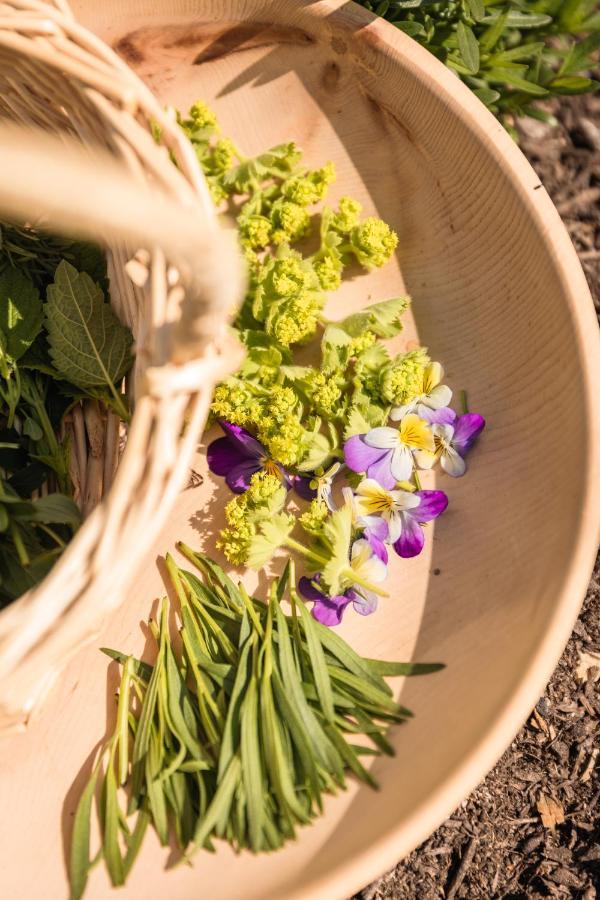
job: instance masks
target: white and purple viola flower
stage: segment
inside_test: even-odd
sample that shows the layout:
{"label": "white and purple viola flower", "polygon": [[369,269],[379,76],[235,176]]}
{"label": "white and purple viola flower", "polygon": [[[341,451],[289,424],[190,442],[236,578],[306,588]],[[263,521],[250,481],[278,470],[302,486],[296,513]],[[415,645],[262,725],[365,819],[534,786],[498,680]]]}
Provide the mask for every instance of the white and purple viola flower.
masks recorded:
{"label": "white and purple viola flower", "polygon": [[235,493],[244,493],[249,487],[252,476],[259,471],[265,471],[277,475],[288,489],[292,486],[292,480],[282,465],[270,458],[264,446],[242,427],[222,420],[220,425],[226,435],[212,442],[207,449],[207,460],[210,471],[214,474],[224,477],[231,490]]}
{"label": "white and purple viola flower", "polygon": [[319,573],[311,579],[305,576],[300,579],[298,587],[301,594],[306,599],[313,602],[312,614],[315,619],[326,626],[335,626],[340,624],[347,607],[351,604],[356,612],[364,616],[372,614],[376,610],[378,599],[376,595],[363,589],[357,590],[350,588],[346,589],[342,594],[330,596],[320,586],[321,577]]}
{"label": "white and purple viola flower", "polygon": [[432,428],[435,446],[433,451],[429,450],[420,450],[416,452],[415,457],[420,468],[429,469],[439,460],[442,468],[449,476],[458,477],[464,475],[466,468],[465,456],[485,426],[485,420],[481,415],[473,413],[466,413],[455,418],[451,424],[434,424]]}
{"label": "white and purple viola flower", "polygon": [[374,480],[367,478],[359,484],[354,497],[355,508],[360,521],[378,518],[385,526],[387,533],[386,540],[391,544],[398,555],[404,558],[411,558],[420,554],[424,545],[424,535],[422,525],[439,517],[446,510],[448,503],[447,495],[443,491],[431,490],[407,490],[403,489],[387,490]]}
{"label": "white and purple viola flower", "polygon": [[344,445],[344,457],[347,465],[353,472],[366,473],[368,477],[375,480],[385,488],[391,491],[399,481],[408,481],[413,473],[415,452],[424,450],[434,454],[435,446],[433,433],[429,424],[415,414],[409,413],[402,420],[398,428],[384,426],[375,428],[367,433],[355,435],[349,438]]}
{"label": "white and purple viola flower", "polygon": [[444,370],[439,362],[432,362],[425,368],[420,393],[412,399],[409,403],[392,408],[389,418],[393,421],[401,421],[406,415],[414,413],[424,420],[432,424],[450,423],[456,418],[456,414],[449,407],[452,397],[452,391],[448,386],[443,384]]}

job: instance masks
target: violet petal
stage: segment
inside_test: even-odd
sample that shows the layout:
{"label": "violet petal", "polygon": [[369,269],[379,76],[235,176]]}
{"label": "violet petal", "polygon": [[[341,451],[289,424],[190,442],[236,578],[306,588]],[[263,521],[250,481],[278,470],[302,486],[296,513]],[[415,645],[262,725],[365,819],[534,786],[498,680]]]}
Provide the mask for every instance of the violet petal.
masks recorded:
{"label": "violet petal", "polygon": [[265,457],[267,455],[264,447],[261,443],[242,427],[225,421],[220,421],[220,424],[226,436],[235,447],[236,445],[246,457],[251,457],[257,459]]}
{"label": "violet petal", "polygon": [[396,479],[392,473],[391,468],[391,464],[392,456],[394,451],[384,451],[383,456],[368,467],[367,472],[368,477],[377,481],[381,486],[387,490],[392,490],[396,485]]}
{"label": "violet petal", "polygon": [[325,594],[316,587],[313,583],[315,579],[308,578],[307,576],[303,576],[299,579],[298,586],[298,590],[303,597],[311,601],[318,602],[324,599],[327,599]]}
{"label": "violet petal", "polygon": [[292,477],[293,487],[297,494],[304,500],[311,501],[317,497],[317,490],[310,487],[310,483],[313,479],[311,477],[296,475]]}
{"label": "violet petal", "polygon": [[249,488],[252,475],[261,470],[261,465],[259,460],[252,458],[246,458],[227,473],[226,477],[226,481],[231,490],[235,493],[243,493]]}
{"label": "violet petal", "polygon": [[413,517],[409,515],[402,515],[402,530],[400,536],[393,546],[397,554],[403,558],[411,558],[419,555],[424,545],[424,536],[423,531],[418,521]]}
{"label": "violet petal", "polygon": [[340,624],[345,610],[351,601],[348,597],[341,595],[328,598],[324,598],[314,603],[312,613],[313,617],[322,624],[329,626],[335,626]]}
{"label": "violet petal", "polygon": [[365,443],[364,439],[365,435],[354,435],[347,440],[344,445],[344,455],[345,461],[349,468],[354,471],[359,473],[366,472],[371,465],[379,460],[389,452],[383,449],[371,447]]}
{"label": "violet petal", "polygon": [[421,501],[418,507],[410,511],[411,515],[419,522],[427,522],[436,518],[444,512],[448,505],[448,498],[445,492],[437,490],[424,490],[415,492]]}
{"label": "violet petal", "polygon": [[231,442],[228,437],[221,437],[212,442],[207,449],[207,460],[210,471],[214,474],[223,477],[227,475],[230,470],[242,462],[247,459],[247,455],[240,450],[240,448]]}
{"label": "violet petal", "polygon": [[485,420],[481,415],[473,413],[467,413],[458,417],[454,425],[454,433],[452,441],[453,445],[463,454],[468,451],[485,426]]}

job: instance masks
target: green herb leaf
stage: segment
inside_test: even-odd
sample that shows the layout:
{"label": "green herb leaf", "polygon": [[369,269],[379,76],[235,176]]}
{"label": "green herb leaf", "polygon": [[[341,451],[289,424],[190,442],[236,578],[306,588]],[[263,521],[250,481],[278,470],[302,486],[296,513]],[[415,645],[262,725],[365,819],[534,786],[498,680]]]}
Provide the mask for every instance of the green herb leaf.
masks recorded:
{"label": "green herb leaf", "polygon": [[479,71],[480,63],[480,59],[479,46],[472,29],[460,20],[457,25],[457,33],[458,45],[461,56],[470,73],[475,74]]}
{"label": "green herb leaf", "polygon": [[401,332],[403,326],[400,320],[410,305],[410,297],[399,297],[369,305],[365,310],[354,314],[336,323],[337,328],[354,337],[360,335],[365,331],[369,330],[379,337],[384,338],[391,338]]}
{"label": "green herb leaf", "polygon": [[114,392],[114,385],[126,374],[132,363],[131,351],[132,339],[130,331],[120,323],[105,298],[101,288],[84,272],[79,272],[63,259],[57,268],[54,283],[48,287],[47,300],[44,307],[50,354],[56,368],[66,380],[81,388],[107,388]]}
{"label": "green herb leaf", "polygon": [[80,900],[84,893],[91,865],[90,852],[91,810],[101,765],[101,758],[94,768],[90,778],[79,800],[75,814],[71,841],[69,869],[70,893],[70,900]]}
{"label": "green herb leaf", "polygon": [[38,291],[31,280],[22,271],[8,267],[0,275],[0,358],[3,353],[10,363],[17,362],[33,343],[40,332],[43,321],[42,303]]}

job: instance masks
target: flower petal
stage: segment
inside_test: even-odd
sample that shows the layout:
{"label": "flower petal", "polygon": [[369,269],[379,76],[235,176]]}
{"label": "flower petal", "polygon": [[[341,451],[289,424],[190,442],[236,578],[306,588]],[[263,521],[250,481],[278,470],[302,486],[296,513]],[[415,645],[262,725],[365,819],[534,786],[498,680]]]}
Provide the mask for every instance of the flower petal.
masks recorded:
{"label": "flower petal", "polygon": [[424,451],[416,451],[414,455],[416,463],[420,469],[431,469],[434,465],[439,457],[438,453],[422,450]]}
{"label": "flower petal", "polygon": [[397,429],[385,426],[381,426],[373,429],[364,436],[365,442],[371,447],[388,450],[398,446],[400,439],[399,433]]}
{"label": "flower petal", "polygon": [[400,427],[400,439],[403,444],[411,449],[434,450],[434,437],[431,429],[428,423],[415,414],[409,414],[403,418]]}
{"label": "flower petal", "polygon": [[378,604],[378,596],[369,591],[362,591],[362,595],[353,591],[354,596],[352,601],[354,610],[361,615],[365,616],[373,613],[376,611]]}
{"label": "flower petal", "polygon": [[436,387],[440,384],[444,376],[444,370],[439,362],[431,362],[424,371],[423,384],[424,393],[431,394]]}
{"label": "flower petal", "polygon": [[389,557],[387,549],[383,541],[378,537],[369,531],[365,531],[364,534],[375,556],[386,565],[387,565]]}
{"label": "flower petal", "polygon": [[345,461],[349,468],[354,471],[359,473],[367,471],[369,467],[386,455],[386,451],[372,447],[365,443],[365,435],[354,435],[345,442],[344,449],[344,455]]}
{"label": "flower petal", "polygon": [[261,443],[242,427],[225,421],[220,421],[220,424],[226,435],[233,445],[238,447],[245,456],[258,459],[267,455],[265,448]]}
{"label": "flower petal", "polygon": [[409,513],[419,522],[427,522],[437,518],[445,511],[448,505],[448,498],[445,492],[436,490],[425,490],[416,492],[416,496],[420,498],[420,505]]}
{"label": "flower petal", "polygon": [[418,410],[420,416],[431,424],[447,424],[452,425],[455,421],[457,417],[455,411],[448,407],[444,407],[440,409],[431,409],[421,405]]}
{"label": "flower petal", "polygon": [[452,443],[458,448],[461,453],[465,453],[472,445],[485,426],[485,420],[481,415],[473,413],[467,413],[457,418],[454,428],[454,433]]}
{"label": "flower petal", "polygon": [[207,462],[210,471],[216,475],[223,477],[234,467],[245,460],[248,457],[237,446],[230,441],[228,437],[221,437],[212,442],[207,449]]}
{"label": "flower petal", "polygon": [[292,477],[292,483],[295,491],[303,500],[311,501],[317,497],[317,490],[309,485],[314,479],[310,477],[296,475]]}
{"label": "flower petal", "polygon": [[396,482],[409,480],[413,472],[414,464],[412,453],[408,447],[402,446],[396,448],[392,454],[390,466],[391,472]]}
{"label": "flower petal", "polygon": [[392,408],[390,412],[389,417],[392,421],[398,421],[403,420],[404,416],[414,411],[417,405],[416,401],[411,401],[410,403],[405,405]]}
{"label": "flower petal", "polygon": [[318,602],[325,598],[327,599],[326,595],[320,590],[317,587],[314,583],[314,579],[311,579],[306,576],[302,576],[299,580],[298,585],[298,589],[301,595],[308,600]]}
{"label": "flower petal", "polygon": [[392,473],[391,468],[391,462],[393,451],[384,451],[382,456],[368,467],[367,471],[368,477],[374,479],[385,489],[390,490],[394,488],[396,483],[396,479]]}
{"label": "flower petal", "polygon": [[373,535],[382,541],[387,539],[388,535],[388,522],[383,518],[376,515],[370,515],[360,517],[359,525],[364,526],[365,534]]}
{"label": "flower petal", "polygon": [[453,477],[461,477],[466,472],[466,464],[462,456],[452,447],[448,447],[441,455],[441,466],[447,474]]}
{"label": "flower petal", "polygon": [[424,536],[423,531],[418,521],[412,516],[404,514],[402,518],[402,530],[399,538],[393,545],[396,552],[401,558],[411,558],[419,555],[424,545]]}
{"label": "flower petal", "polygon": [[231,490],[235,493],[243,493],[249,488],[252,475],[261,470],[261,464],[259,460],[251,458],[247,458],[241,462],[229,471],[226,476],[226,481]]}
{"label": "flower petal", "polygon": [[314,603],[312,610],[313,617],[322,624],[329,626],[335,626],[340,624],[345,610],[351,601],[348,597],[342,595],[338,595],[330,598],[325,598]]}
{"label": "flower petal", "polygon": [[433,409],[437,410],[446,407],[450,404],[452,397],[452,390],[446,385],[439,384],[430,391],[427,397],[427,405]]}

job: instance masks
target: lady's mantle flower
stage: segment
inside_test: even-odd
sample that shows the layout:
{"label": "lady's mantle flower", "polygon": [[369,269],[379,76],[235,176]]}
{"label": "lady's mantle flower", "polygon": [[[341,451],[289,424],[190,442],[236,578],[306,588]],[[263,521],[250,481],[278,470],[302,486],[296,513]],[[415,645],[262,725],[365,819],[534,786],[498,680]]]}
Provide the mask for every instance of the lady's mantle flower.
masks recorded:
{"label": "lady's mantle flower", "polygon": [[269,457],[264,446],[240,426],[222,421],[221,426],[225,432],[225,436],[216,440],[209,445],[207,452],[207,460],[210,471],[219,476],[224,476],[229,487],[235,493],[243,493],[249,488],[252,475],[260,471],[276,475],[287,488],[291,487],[291,480],[282,465]]}
{"label": "lady's mantle flower", "polygon": [[362,615],[368,615],[376,611],[378,598],[373,594],[364,590],[360,593],[352,588],[347,589],[341,595],[329,596],[318,586],[321,576],[317,574],[313,579],[302,577],[298,585],[300,593],[307,599],[313,602],[312,616],[318,621],[327,626],[334,626],[340,624],[346,609],[351,602],[356,612]]}
{"label": "lady's mantle flower", "polygon": [[390,417],[393,421],[399,421],[409,413],[415,413],[422,419],[430,423],[451,424],[456,417],[454,411],[448,408],[452,398],[452,392],[450,388],[442,383],[444,372],[440,363],[432,362],[421,372],[416,396],[411,397],[410,401],[391,410]]}
{"label": "lady's mantle flower", "polygon": [[409,414],[403,418],[399,428],[377,427],[365,434],[361,434],[350,437],[344,445],[344,454],[346,463],[350,469],[358,473],[366,472],[369,478],[375,479],[383,487],[389,490],[393,489],[398,481],[408,481],[413,471],[413,451],[429,451],[432,455],[435,450],[434,438],[430,426],[415,414]]}
{"label": "lady's mantle flower", "polygon": [[444,492],[431,490],[418,491],[400,490],[385,490],[375,480],[367,478],[358,486],[354,500],[358,515],[366,518],[379,517],[387,523],[388,541],[392,543],[397,554],[405,559],[419,555],[425,542],[421,525],[436,518],[444,512],[448,504],[448,498]]}
{"label": "lady's mantle flower", "polygon": [[422,468],[431,468],[438,459],[445,472],[454,477],[460,477],[466,472],[466,465],[464,457],[485,426],[485,420],[480,414],[468,413],[456,418],[453,424],[434,424],[432,428],[435,444],[434,450],[428,449],[418,451],[416,455],[418,465]]}

